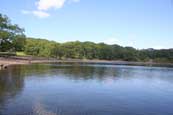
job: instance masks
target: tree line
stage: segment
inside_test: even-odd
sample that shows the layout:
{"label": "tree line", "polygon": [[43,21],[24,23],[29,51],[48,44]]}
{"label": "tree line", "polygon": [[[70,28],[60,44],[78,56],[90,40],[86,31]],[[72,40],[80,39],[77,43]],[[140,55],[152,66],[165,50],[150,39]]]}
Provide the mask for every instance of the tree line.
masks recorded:
{"label": "tree line", "polygon": [[0,52],[13,52],[20,51],[24,52],[28,55],[43,57],[50,57],[60,59],[65,59],[69,58],[74,59],[92,59],[109,60],[113,60],[134,61],[146,61],[165,62],[169,62],[173,63],[173,49],[163,49],[159,50],[151,49],[145,49],[139,50],[132,47],[123,47],[119,45],[115,44],[114,45],[110,45],[103,43],[95,43],[87,41],[87,42],[74,41],[74,42],[59,43],[54,41],[50,41],[45,39],[41,39],[29,38],[24,35],[24,29],[20,28],[18,25],[12,24],[8,17],[4,15],[0,14]]}
{"label": "tree line", "polygon": [[109,45],[102,43],[98,43],[98,44],[91,42],[82,42],[78,41],[62,43],[58,43],[53,41],[50,41],[42,39],[27,38],[24,47],[24,52],[29,55],[39,56],[44,57],[51,57],[61,59],[67,58],[78,59],[91,59],[110,60],[114,60],[133,61],[150,61],[152,60],[156,62],[173,62],[173,49],[160,49],[162,50],[148,49],[138,50],[132,47],[123,47],[115,44],[113,45]]}

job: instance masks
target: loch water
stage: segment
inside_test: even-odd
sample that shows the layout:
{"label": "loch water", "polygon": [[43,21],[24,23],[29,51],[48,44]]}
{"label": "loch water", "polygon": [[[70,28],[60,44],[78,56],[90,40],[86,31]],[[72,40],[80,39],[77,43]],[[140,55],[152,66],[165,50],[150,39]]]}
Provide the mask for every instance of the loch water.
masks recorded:
{"label": "loch water", "polygon": [[114,65],[88,64],[79,64],[76,63],[72,64],[41,64],[21,65],[17,65],[11,66],[4,70],[0,70],[0,115],[173,115],[173,68],[163,67],[152,67],[136,66]]}

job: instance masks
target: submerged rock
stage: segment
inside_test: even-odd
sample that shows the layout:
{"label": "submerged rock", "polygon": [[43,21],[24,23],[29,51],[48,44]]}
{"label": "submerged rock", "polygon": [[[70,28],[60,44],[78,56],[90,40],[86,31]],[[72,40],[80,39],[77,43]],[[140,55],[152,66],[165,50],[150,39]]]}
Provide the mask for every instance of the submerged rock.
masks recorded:
{"label": "submerged rock", "polygon": [[7,69],[8,65],[2,64],[0,64],[0,70],[5,69]]}

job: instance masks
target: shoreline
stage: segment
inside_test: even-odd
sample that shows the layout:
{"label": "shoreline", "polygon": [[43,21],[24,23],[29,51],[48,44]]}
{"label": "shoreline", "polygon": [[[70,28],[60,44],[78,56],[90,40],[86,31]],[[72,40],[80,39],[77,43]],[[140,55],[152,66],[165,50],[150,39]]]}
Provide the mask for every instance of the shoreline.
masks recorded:
{"label": "shoreline", "polygon": [[73,63],[90,64],[100,64],[117,65],[124,65],[141,66],[154,66],[158,67],[156,66],[163,67],[173,67],[173,63],[163,63],[147,62],[133,62],[127,61],[111,60],[97,60],[75,59],[71,59],[61,60],[55,59],[37,58],[33,59],[25,57],[18,57],[8,58],[4,58],[0,57],[0,70],[3,69],[7,68],[8,66],[15,65],[33,64],[50,63]]}

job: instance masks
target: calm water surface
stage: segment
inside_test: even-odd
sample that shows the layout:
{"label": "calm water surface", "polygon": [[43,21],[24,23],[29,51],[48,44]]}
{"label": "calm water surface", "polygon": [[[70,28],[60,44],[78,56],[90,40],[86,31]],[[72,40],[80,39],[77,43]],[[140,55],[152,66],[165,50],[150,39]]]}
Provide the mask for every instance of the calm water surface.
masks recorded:
{"label": "calm water surface", "polygon": [[85,64],[40,64],[38,65],[28,65],[12,66],[5,70],[0,70],[0,115],[173,115],[173,68],[159,67],[126,66],[114,65],[101,65],[93,64],[95,65]]}

